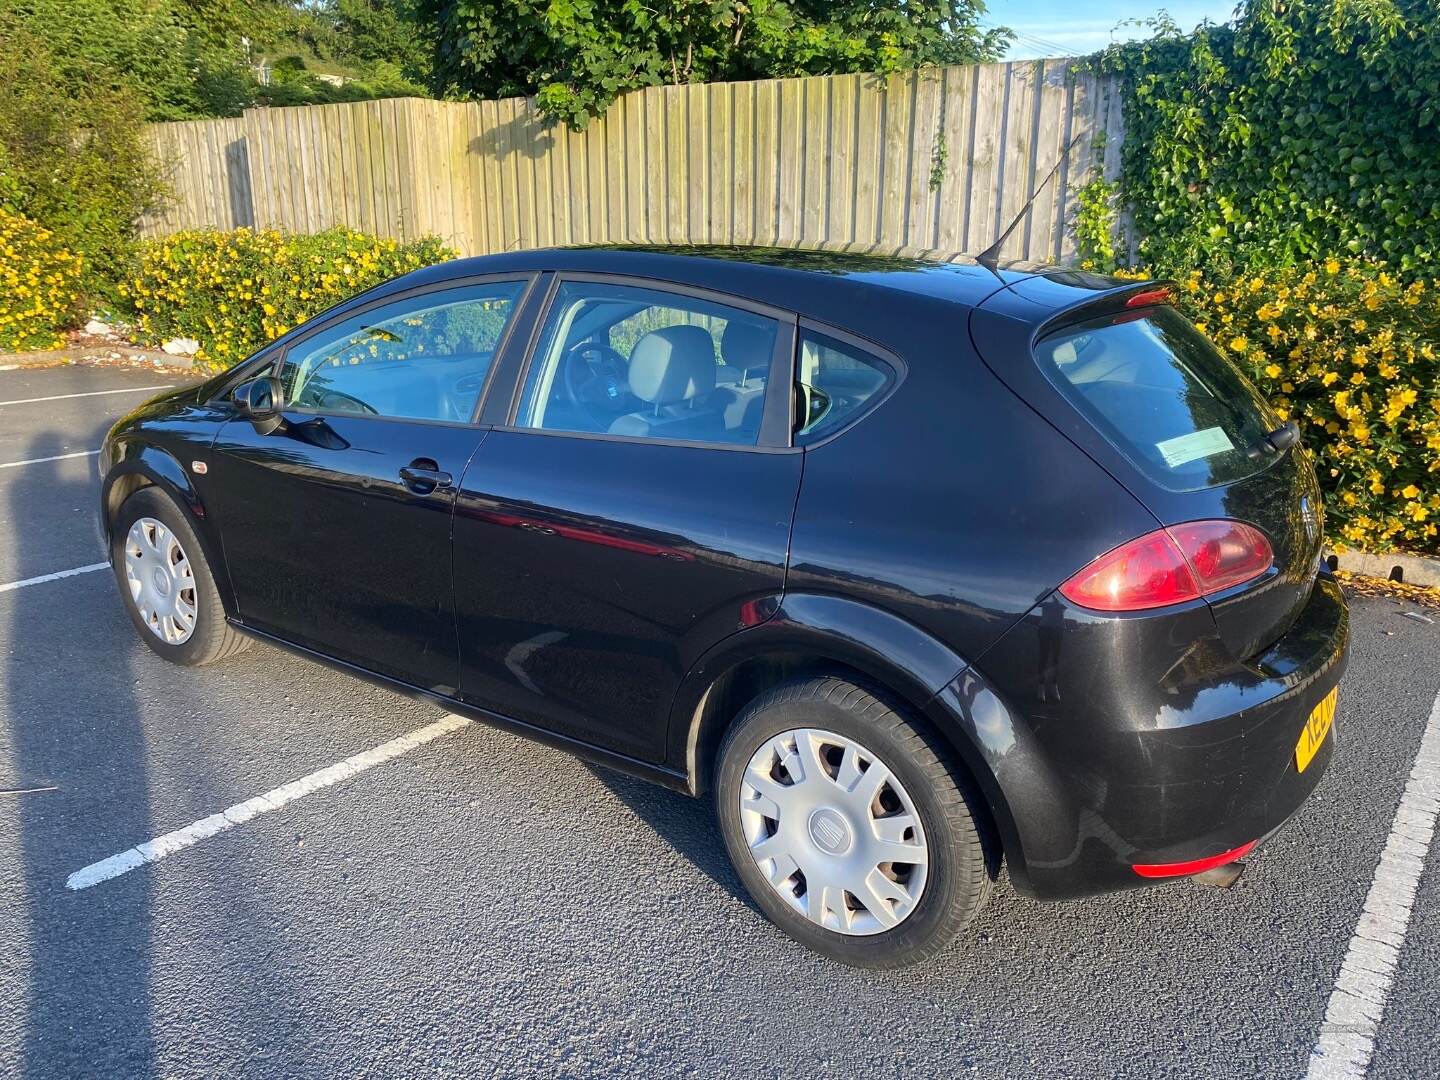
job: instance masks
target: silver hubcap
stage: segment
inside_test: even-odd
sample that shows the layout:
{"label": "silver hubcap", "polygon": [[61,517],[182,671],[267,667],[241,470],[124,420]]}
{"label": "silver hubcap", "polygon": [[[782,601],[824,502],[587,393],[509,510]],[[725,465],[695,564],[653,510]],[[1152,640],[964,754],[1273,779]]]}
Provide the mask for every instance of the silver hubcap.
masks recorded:
{"label": "silver hubcap", "polygon": [[130,527],[125,544],[125,572],[132,602],[144,623],[158,638],[170,645],[184,644],[193,633],[197,611],[195,579],[187,556],[174,534],[161,521],[143,516]]}
{"label": "silver hubcap", "polygon": [[849,935],[869,935],[892,929],[912,914],[922,895],[929,867],[925,834],[914,805],[901,783],[872,752],[851,739],[820,729],[796,729],[772,737],[755,752],[746,768],[740,791],[741,822],[752,857],[776,893],[797,912],[826,929]]}

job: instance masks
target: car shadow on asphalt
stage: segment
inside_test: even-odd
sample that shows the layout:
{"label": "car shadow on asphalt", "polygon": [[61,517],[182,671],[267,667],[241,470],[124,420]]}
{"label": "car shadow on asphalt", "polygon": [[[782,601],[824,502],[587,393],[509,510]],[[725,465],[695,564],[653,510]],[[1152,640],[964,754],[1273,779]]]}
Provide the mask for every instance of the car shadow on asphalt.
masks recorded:
{"label": "car shadow on asphalt", "polygon": [[[9,945],[29,953],[18,961],[28,975],[25,987],[13,987],[5,996],[24,1012],[23,1045],[17,1048],[23,1076],[72,1075],[110,1068],[132,1075],[151,1071],[156,1057],[151,1028],[151,880],[142,872],[91,892],[73,893],[66,889],[66,874],[152,837],[146,747],[129,647],[97,656],[93,634],[73,618],[75,593],[109,586],[96,580],[74,579],[22,588],[9,596],[0,631],[7,639],[3,703],[13,753],[10,786],[23,790],[10,809],[20,864],[20,941]],[[47,498],[90,502],[90,486],[69,462],[43,462],[12,491],[11,519],[19,526],[11,538],[22,579],[70,568],[55,565],[54,538],[23,525],[33,514],[37,479]],[[65,452],[61,433],[48,432],[32,438],[25,457],[39,460]],[[114,1038],[102,1060],[94,1052]],[[84,683],[65,674],[85,671]]]}
{"label": "car shadow on asphalt", "polygon": [[706,798],[693,798],[597,765],[586,765],[587,769],[624,805],[651,828],[657,836],[733,897],[758,911],[733,869],[724,846],[711,802]]}

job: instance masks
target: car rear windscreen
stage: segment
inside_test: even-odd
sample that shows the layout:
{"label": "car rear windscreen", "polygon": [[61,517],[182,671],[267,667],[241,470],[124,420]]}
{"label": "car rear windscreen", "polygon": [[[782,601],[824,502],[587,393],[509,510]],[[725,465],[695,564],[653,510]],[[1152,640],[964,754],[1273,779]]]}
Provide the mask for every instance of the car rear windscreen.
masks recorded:
{"label": "car rear windscreen", "polygon": [[[1038,361],[1064,395],[1137,467],[1162,487],[1179,492],[1235,482],[1265,468],[1275,457],[1260,441],[1282,423],[1249,382],[1186,318],[1173,308],[1161,306],[1073,324],[1039,341],[1036,350]],[[1263,450],[1247,453],[1259,443]]]}

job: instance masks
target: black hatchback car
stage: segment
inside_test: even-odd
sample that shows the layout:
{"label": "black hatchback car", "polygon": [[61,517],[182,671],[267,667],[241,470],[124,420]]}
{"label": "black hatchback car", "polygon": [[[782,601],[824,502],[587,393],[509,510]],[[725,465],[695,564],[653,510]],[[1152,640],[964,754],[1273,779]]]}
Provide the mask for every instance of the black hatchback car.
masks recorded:
{"label": "black hatchback car", "polygon": [[1314,789],[1332,754],[1331,722],[1347,649],[1347,609],[1321,561],[1321,506],[1309,456],[1238,371],[1169,304],[1168,288],[1067,272],[997,271],[975,264],[771,249],[541,250],[451,262],[394,280],[322,314],[213,380],[156,398],[115,425],[101,452],[103,525],[121,592],[144,641],[178,664],[213,662],[259,637],[693,796],[713,791],[720,830],[738,873],[764,913],[801,942],[854,965],[892,966],[933,956],[984,903],[1002,859],[1021,892],[1058,899],[1212,872],[1241,858],[1284,823]]}

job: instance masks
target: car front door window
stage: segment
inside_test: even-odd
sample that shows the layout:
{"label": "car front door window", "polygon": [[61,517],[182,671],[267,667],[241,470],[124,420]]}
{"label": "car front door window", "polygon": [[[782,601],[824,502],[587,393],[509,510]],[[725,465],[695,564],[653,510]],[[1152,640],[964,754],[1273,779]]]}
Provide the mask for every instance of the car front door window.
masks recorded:
{"label": "car front door window", "polygon": [[523,289],[523,281],[503,281],[413,296],[354,315],[289,349],[278,371],[289,407],[308,411],[380,416],[398,419],[462,422],[470,420],[501,337]]}

